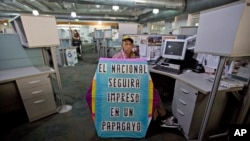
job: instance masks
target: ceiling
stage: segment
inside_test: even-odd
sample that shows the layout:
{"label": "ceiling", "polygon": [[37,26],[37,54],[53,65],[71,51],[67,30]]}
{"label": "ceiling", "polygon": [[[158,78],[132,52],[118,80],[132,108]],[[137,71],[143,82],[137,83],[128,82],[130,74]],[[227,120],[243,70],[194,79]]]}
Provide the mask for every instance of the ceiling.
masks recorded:
{"label": "ceiling", "polygon": [[[12,18],[17,15],[23,13],[23,14],[32,13],[32,10],[38,10],[40,14],[51,15],[55,15],[57,19],[62,21],[69,20],[73,20],[77,19],[81,21],[92,21],[90,20],[97,21],[97,20],[104,21],[135,22],[144,23],[148,22],[165,20],[181,14],[185,14],[195,12],[214,7],[226,4],[237,0],[179,0],[0,0],[0,19]],[[161,11],[157,14],[153,14],[152,11],[155,7]],[[73,18],[69,15],[73,11],[77,13],[77,17]],[[119,6],[119,10],[115,11],[112,8],[113,4]]]}

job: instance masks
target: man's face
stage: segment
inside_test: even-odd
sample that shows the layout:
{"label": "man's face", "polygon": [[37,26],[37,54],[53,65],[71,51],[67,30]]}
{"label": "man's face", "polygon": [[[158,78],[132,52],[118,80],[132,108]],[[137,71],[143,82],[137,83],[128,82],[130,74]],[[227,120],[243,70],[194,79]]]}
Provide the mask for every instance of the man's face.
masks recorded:
{"label": "man's face", "polygon": [[125,53],[128,54],[132,53],[133,43],[132,43],[128,40],[126,40],[122,42],[122,47]]}

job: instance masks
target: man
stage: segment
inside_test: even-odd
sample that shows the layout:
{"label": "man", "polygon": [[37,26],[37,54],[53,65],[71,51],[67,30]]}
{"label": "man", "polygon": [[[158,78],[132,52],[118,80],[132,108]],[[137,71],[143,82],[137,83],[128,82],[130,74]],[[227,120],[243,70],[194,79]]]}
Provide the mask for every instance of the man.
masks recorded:
{"label": "man", "polygon": [[122,42],[121,47],[122,45],[122,50],[113,56],[112,58],[118,58],[123,59],[132,58],[136,58],[136,56],[133,51],[132,48],[133,50],[133,39],[128,36],[124,36]]}
{"label": "man", "polygon": [[[159,94],[155,89],[154,91],[154,95],[155,97],[159,97],[160,101],[158,106],[156,108],[154,115],[154,117],[158,117],[161,121],[163,123],[159,126],[164,127],[173,128],[177,128],[179,127],[178,123],[175,122],[175,118],[171,116],[172,117],[167,117],[167,114],[163,104],[160,98]],[[124,36],[122,40],[122,45],[121,43],[122,48],[120,52],[116,53],[112,58],[124,59],[135,58],[136,58],[136,56],[132,49],[133,49],[133,40],[132,38],[128,36]]]}

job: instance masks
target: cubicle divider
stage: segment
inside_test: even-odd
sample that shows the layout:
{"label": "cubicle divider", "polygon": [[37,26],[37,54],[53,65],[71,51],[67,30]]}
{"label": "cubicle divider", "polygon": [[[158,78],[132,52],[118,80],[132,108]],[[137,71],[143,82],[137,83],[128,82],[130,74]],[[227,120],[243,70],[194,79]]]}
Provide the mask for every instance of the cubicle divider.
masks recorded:
{"label": "cubicle divider", "polygon": [[125,34],[124,36],[126,35],[131,37],[134,41],[134,49],[133,49],[136,55],[137,54],[139,58],[144,58],[148,61],[153,61],[157,60],[157,58],[161,56],[163,47],[163,43],[168,39],[185,39],[192,35],[181,35],[157,34],[143,35],[145,34]]}
{"label": "cubicle divider", "polygon": [[21,45],[21,42],[18,34],[0,34],[0,42],[1,42],[0,46],[1,50],[0,55],[0,70],[13,69],[17,68],[30,66],[34,65],[36,66],[40,65],[44,65],[42,50],[39,48],[35,48],[31,49],[25,48]]}
{"label": "cubicle divider", "polygon": [[[29,48],[29,50],[36,48],[41,50],[42,57],[42,64],[34,64],[33,62],[26,66],[20,67],[22,66],[17,66],[14,71],[13,71],[15,75],[11,74],[8,76],[12,76],[8,79],[1,77],[2,81],[14,80],[19,81],[19,79],[30,79],[28,78],[36,79],[35,75],[40,75],[42,79],[46,79],[46,84],[48,84],[48,87],[51,87],[51,80],[56,82],[58,88],[61,105],[57,110],[60,114],[68,111],[72,108],[70,105],[66,105],[63,97],[63,93],[60,76],[58,69],[56,57],[55,52],[55,48],[60,45],[60,43],[57,29],[56,28],[56,20],[54,16],[35,16],[27,14],[21,14],[12,19],[10,22],[14,30],[18,35],[21,42],[15,46]],[[31,112],[28,114],[30,122],[52,113],[50,111],[45,114],[46,110],[53,108],[53,112],[56,112],[56,107],[54,99],[52,94],[52,90],[44,97],[48,96],[50,97],[48,101],[50,105],[49,108],[43,107],[43,111],[42,109],[32,111],[34,107],[30,106],[25,107],[27,111]],[[22,86],[18,86],[19,90],[24,90]],[[0,73],[12,72],[6,70]],[[50,76],[51,79],[48,80],[46,75]],[[36,83],[41,81],[37,79]],[[25,99],[23,99],[24,105],[25,103]],[[46,88],[47,90],[52,88]],[[35,97],[33,100],[38,97]],[[29,61],[28,57],[27,59]]]}

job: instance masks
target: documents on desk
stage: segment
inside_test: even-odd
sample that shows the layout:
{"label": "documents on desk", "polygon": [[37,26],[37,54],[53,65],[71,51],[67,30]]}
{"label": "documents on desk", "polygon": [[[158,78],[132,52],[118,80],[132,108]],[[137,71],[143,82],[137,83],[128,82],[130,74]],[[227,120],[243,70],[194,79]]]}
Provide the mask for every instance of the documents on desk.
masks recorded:
{"label": "documents on desk", "polygon": [[[227,77],[222,77],[220,82],[220,86],[223,87],[227,88],[238,87],[243,87],[244,85],[244,83],[239,81],[238,80]],[[209,76],[211,77],[207,79],[208,81],[213,82],[214,82],[214,78],[215,79],[213,75],[211,76]]]}
{"label": "documents on desk", "polygon": [[[166,76],[180,81],[190,86],[204,94],[208,94],[211,92],[213,83],[210,81],[208,80],[211,78],[209,74],[203,73],[197,73],[190,71],[183,71],[181,72],[183,73],[179,74],[170,73],[153,69],[154,66],[151,66],[149,65],[150,72]],[[230,85],[235,84],[236,87],[232,87],[234,86],[228,88],[224,87],[219,87],[219,91],[227,92],[230,91],[235,91],[242,90],[242,89],[245,84],[245,83],[241,81],[237,80],[234,81],[236,82]],[[234,82],[233,79],[232,81]],[[239,81],[239,85],[238,82],[238,81]]]}

